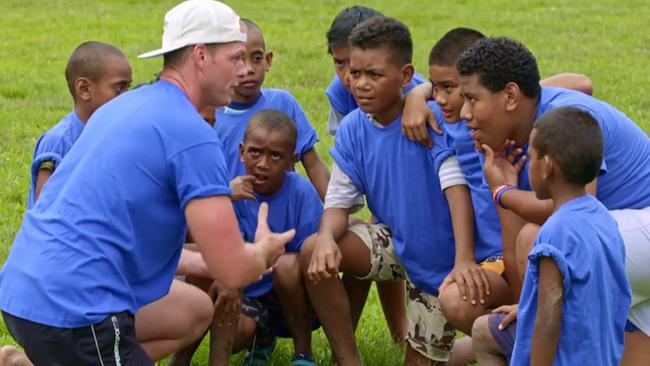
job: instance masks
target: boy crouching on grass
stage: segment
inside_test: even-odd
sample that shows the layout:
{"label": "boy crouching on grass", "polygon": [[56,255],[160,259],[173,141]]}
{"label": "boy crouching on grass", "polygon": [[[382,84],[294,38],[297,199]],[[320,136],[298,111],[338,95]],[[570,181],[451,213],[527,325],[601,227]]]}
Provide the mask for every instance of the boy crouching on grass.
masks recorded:
{"label": "boy crouching on grass", "polygon": [[[339,271],[367,280],[388,281],[406,278],[408,285],[407,307],[408,329],[405,365],[441,364],[448,361],[456,332],[442,314],[438,298],[438,288],[457,262],[468,260],[474,263],[474,249],[473,220],[470,198],[462,171],[443,137],[430,132],[434,143],[431,150],[401,135],[401,116],[404,98],[402,88],[409,84],[413,75],[411,35],[407,27],[393,18],[373,17],[359,24],[350,35],[350,85],[359,107],[344,118],[337,132],[332,154],[334,163],[325,203],[325,209],[318,234],[306,240],[301,253],[301,269],[309,278],[307,289],[314,308],[324,328],[337,362],[341,365],[360,365],[361,361],[355,340],[348,298],[342,282],[337,275]],[[364,194],[370,210],[381,224],[359,224],[348,227],[348,215],[363,204]]]}
{"label": "boy crouching on grass", "polygon": [[[631,300],[630,290],[625,271],[625,247],[616,222],[602,203],[586,192],[586,185],[598,176],[603,158],[603,137],[598,124],[590,114],[573,107],[563,107],[545,113],[535,125],[529,139],[529,179],[538,199],[553,199],[553,213],[540,229],[528,258],[528,264],[519,305],[496,309],[494,314],[481,317],[474,324],[473,339],[479,365],[505,365],[509,358],[511,365],[585,365],[589,364],[618,365],[622,356],[626,319]],[[488,161],[493,157],[488,152]]]}
{"label": "boy crouching on grass", "polygon": [[[297,131],[295,123],[284,113],[274,110],[262,110],[254,115],[249,123],[240,146],[240,155],[248,176],[252,177],[252,198],[233,201],[234,208],[244,240],[249,243],[254,241],[260,203],[267,202],[269,207],[268,224],[273,229],[296,229],[296,237],[286,245],[286,253],[280,256],[272,273],[266,274],[261,280],[246,287],[241,298],[242,289],[227,288],[215,283],[202,281],[203,287],[216,295],[215,316],[211,330],[210,365],[228,365],[231,354],[247,349],[244,365],[268,365],[278,336],[292,338],[295,352],[291,366],[314,366],[311,347],[311,333],[314,319],[298,263],[298,254],[305,238],[317,232],[323,209],[319,195],[309,181],[292,170],[296,160],[295,149]],[[178,354],[174,364],[188,364],[194,351],[199,343]],[[241,197],[243,192],[233,192],[233,197]]]}

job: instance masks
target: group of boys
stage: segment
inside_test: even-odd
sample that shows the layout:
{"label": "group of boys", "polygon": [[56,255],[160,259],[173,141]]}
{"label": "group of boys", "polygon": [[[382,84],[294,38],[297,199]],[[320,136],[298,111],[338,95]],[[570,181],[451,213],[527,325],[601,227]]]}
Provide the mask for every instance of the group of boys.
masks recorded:
{"label": "group of boys", "polygon": [[[272,61],[260,27],[250,20],[240,21],[246,32],[244,65],[230,104],[203,115],[219,137],[233,207],[244,242],[255,242],[259,214],[268,205],[268,225],[273,232],[296,231],[270,272],[246,287],[229,286],[212,278],[199,253],[189,246],[182,251],[176,274],[185,276],[187,283],[174,279],[168,295],[139,309],[135,316],[136,339],[152,361],[174,353],[171,364],[188,365],[207,328],[211,332],[209,365],[228,365],[232,353],[246,350],[245,365],[268,365],[278,337],[292,337],[294,347],[293,366],[315,365],[311,344],[311,330],[322,325],[338,365],[362,365],[354,334],[371,283],[386,284],[384,310],[394,338],[406,344],[404,365],[465,364],[474,359],[482,365],[573,364],[642,365],[650,361],[650,300],[648,275],[650,208],[650,141],[644,132],[620,111],[590,96],[591,82],[581,75],[561,74],[541,81],[535,58],[521,43],[510,39],[486,37],[475,29],[455,28],[443,36],[429,53],[429,82],[416,73],[412,64],[413,43],[407,26],[370,8],[355,5],[337,14],[327,34],[336,74],[326,91],[330,104],[328,131],[335,135],[331,176],[314,147],[319,138],[297,101],[286,90],[261,88]],[[42,189],[97,109],[129,88],[132,73],[124,56],[115,47],[90,41],[74,50],[65,72],[76,108],[38,141],[34,154],[28,209],[35,205]],[[0,349],[0,363],[28,365],[28,361],[12,347]],[[373,218],[364,223],[350,217],[364,206],[364,197]],[[3,300],[0,304],[11,331],[13,305]],[[292,171],[298,160],[303,164],[309,180]],[[454,344],[457,329],[470,336]],[[4,282],[4,294],[12,289]]]}

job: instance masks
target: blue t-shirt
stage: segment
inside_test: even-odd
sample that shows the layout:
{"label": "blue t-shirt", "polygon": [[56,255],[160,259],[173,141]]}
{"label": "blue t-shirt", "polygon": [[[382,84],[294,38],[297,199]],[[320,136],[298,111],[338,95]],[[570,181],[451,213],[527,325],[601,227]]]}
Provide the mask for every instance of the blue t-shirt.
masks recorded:
{"label": "blue t-shirt", "polygon": [[312,149],[318,140],[317,132],[311,125],[305,113],[295,98],[288,91],[277,89],[263,89],[260,97],[254,102],[250,104],[232,103],[228,106],[216,109],[216,121],[214,128],[221,142],[229,172],[229,178],[233,179],[238,176],[245,175],[245,168],[240,158],[239,145],[242,141],[250,119],[259,111],[267,109],[277,110],[286,114],[296,123],[297,129],[296,153],[300,161],[305,153]]}
{"label": "blue t-shirt", "polygon": [[537,309],[540,259],[546,257],[554,260],[562,276],[563,288],[561,331],[554,365],[618,365],[623,351],[624,329],[631,300],[630,290],[625,271],[625,248],[616,223],[603,204],[590,195],[585,195],[567,202],[552,215],[541,228],[530,254],[518,311],[517,336],[510,365],[529,365],[531,345]]}
{"label": "blue t-shirt", "polygon": [[39,166],[45,161],[53,161],[55,169],[59,165],[60,161],[64,157],[81,134],[85,125],[79,118],[74,110],[54,126],[40,137],[35,146],[31,167],[31,183],[28,198],[27,209],[31,208],[34,204],[35,200],[35,192]]}
{"label": "blue t-shirt", "polygon": [[454,266],[455,246],[448,203],[440,187],[438,171],[443,161],[453,154],[444,137],[429,131],[435,146],[430,150],[419,143],[410,141],[401,134],[401,116],[384,128],[374,125],[363,110],[357,109],[344,118],[336,135],[331,154],[339,167],[350,179],[360,193],[364,194],[370,211],[391,230],[395,250],[403,265],[410,280],[417,287],[435,296],[440,283]]}
{"label": "blue t-shirt", "polygon": [[[345,86],[336,73],[325,91],[329,101],[331,109],[343,116],[358,108],[356,101],[350,91]],[[403,90],[403,94],[407,93],[416,86],[425,82],[426,80],[421,75],[416,72],[408,85]],[[336,130],[327,132],[334,134]]]}
{"label": "blue t-shirt", "polygon": [[[454,123],[440,123],[448,136],[457,158],[468,182],[474,213],[476,233],[476,243],[475,250],[477,262],[480,262],[492,256],[502,255],[501,238],[501,228],[499,219],[489,187],[484,181],[481,161],[470,132],[465,120],[461,120]],[[446,121],[437,105],[433,108],[430,104],[438,121]]]}
{"label": "blue t-shirt", "polygon": [[135,314],[139,308],[167,294],[176,269],[186,233],[185,207],[190,200],[204,197],[230,194],[225,163],[216,134],[202,118],[184,93],[172,83],[160,81],[123,94],[104,105],[93,114],[85,130],[47,183],[34,207],[26,212],[22,225],[0,276],[0,309],[15,316],[50,326],[68,328],[86,326],[102,320],[110,314],[125,311]]}
{"label": "blue t-shirt", "polygon": [[[294,172],[287,172],[281,189],[272,196],[263,196],[255,193],[257,201],[247,200],[240,200],[233,203],[242,236],[247,243],[254,243],[255,233],[257,227],[259,207],[262,202],[267,202],[269,206],[268,223],[272,232],[282,232],[292,229],[296,229],[296,235],[291,241],[287,243],[285,248],[287,252],[299,252],[305,239],[318,231],[320,221],[323,211],[323,205],[320,197],[311,183],[305,178]],[[245,296],[250,297],[259,297],[272,289],[272,273],[264,276],[261,280],[250,285],[245,288]]]}
{"label": "blue t-shirt", "polygon": [[[627,116],[610,105],[583,93],[567,89],[543,87],[541,97],[537,107],[536,120],[547,111],[564,106],[572,106],[590,113],[598,123],[602,131],[604,142],[604,157],[597,183],[596,197],[610,210],[619,209],[640,209],[650,206],[650,149],[650,140],[644,131],[640,128]],[[526,164],[519,177],[519,188],[526,190],[532,190],[528,178],[528,164]]]}

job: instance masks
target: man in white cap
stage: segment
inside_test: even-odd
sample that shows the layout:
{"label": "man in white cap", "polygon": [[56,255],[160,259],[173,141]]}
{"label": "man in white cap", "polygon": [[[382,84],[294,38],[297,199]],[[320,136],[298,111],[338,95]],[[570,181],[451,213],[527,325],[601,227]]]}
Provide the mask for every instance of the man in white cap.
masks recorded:
{"label": "man in white cap", "polygon": [[164,63],[160,82],[123,94],[96,111],[81,136],[43,189],[38,202],[27,213],[0,276],[0,308],[8,329],[33,363],[39,365],[153,365],[135,337],[134,315],[140,308],[164,296],[168,291],[177,267],[186,231],[189,227],[213,278],[228,286],[240,287],[257,278],[270,268],[294,233],[271,234],[266,223],[267,207],[262,205],[255,245],[243,245],[231,204],[225,163],[214,131],[201,117],[198,111],[209,105],[226,105],[244,69],[243,58],[246,35],[235,12],[224,4],[209,0],[189,0],[166,13],[162,48],[140,57],[164,56]]}

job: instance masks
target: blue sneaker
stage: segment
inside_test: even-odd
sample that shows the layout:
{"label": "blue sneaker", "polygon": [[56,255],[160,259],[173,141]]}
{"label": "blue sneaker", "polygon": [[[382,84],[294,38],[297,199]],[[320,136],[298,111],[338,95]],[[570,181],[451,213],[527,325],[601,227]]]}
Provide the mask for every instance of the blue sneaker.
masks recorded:
{"label": "blue sneaker", "polygon": [[307,354],[298,354],[292,359],[291,364],[291,366],[316,366],[316,364],[312,356],[311,356]]}
{"label": "blue sneaker", "polygon": [[268,346],[262,347],[255,347],[251,349],[246,350],[242,366],[267,366],[270,362],[273,352],[276,346],[276,340],[274,337],[272,341]]}

